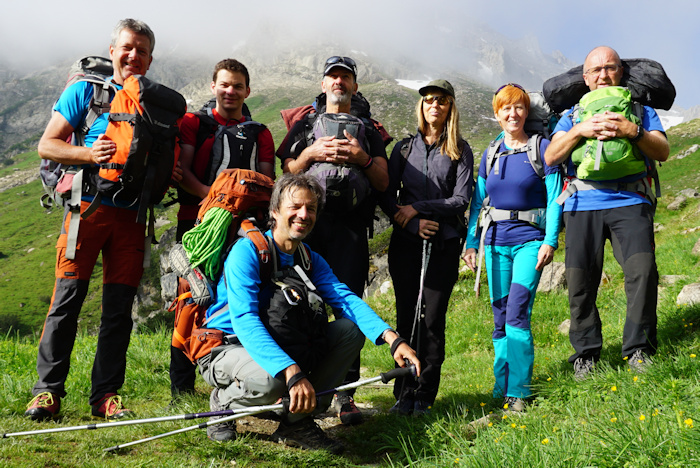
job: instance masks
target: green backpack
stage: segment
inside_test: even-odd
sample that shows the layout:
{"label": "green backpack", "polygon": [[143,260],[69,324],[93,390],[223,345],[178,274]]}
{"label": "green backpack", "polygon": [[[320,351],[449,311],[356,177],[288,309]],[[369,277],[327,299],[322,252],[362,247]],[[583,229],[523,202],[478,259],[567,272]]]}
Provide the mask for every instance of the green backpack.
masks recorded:
{"label": "green backpack", "polygon": [[[571,158],[576,167],[577,177],[581,179],[599,181],[609,181],[636,174],[643,174],[646,170],[646,165],[643,156],[635,144],[631,143],[628,138],[614,138],[602,141],[593,138],[581,140],[572,151]],[[590,91],[582,97],[573,112],[574,123],[583,122],[595,115],[607,111],[618,113],[637,125],[641,124],[641,118],[633,111],[634,105],[631,99],[630,91],[626,88],[617,86],[609,86]]]}

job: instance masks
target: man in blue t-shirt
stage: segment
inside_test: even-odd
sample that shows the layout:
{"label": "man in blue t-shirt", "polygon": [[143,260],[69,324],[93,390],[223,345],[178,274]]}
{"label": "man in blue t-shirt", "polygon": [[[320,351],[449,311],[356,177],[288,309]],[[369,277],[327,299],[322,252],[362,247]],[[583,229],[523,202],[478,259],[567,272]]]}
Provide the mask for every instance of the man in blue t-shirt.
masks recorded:
{"label": "man in blue t-shirt", "polygon": [[[627,312],[623,335],[622,354],[633,370],[642,372],[650,363],[657,346],[657,298],[658,276],[654,250],[653,213],[652,197],[646,173],[642,173],[602,183],[585,181],[578,184],[578,190],[566,199],[563,212],[566,231],[566,277],[568,285],[571,320],[570,339],[575,352],[568,360],[574,364],[575,378],[584,379],[593,369],[602,349],[602,326],[596,303],[597,292],[603,268],[603,252],[605,240],[610,239],[615,257],[623,269],[627,302]],[[614,138],[627,138],[650,160],[665,161],[669,154],[669,145],[657,114],[653,109],[645,106],[641,125],[637,125],[619,114],[606,111],[581,122],[574,122],[565,114],[553,132],[551,143],[545,154],[546,164],[553,165],[568,161],[572,151],[582,138],[604,141]],[[620,86],[623,75],[623,65],[616,51],[608,47],[597,47],[587,55],[583,68],[583,79],[591,91],[608,86]]]}
{"label": "man in blue t-shirt", "polygon": [[[103,265],[102,315],[95,358],[91,374],[92,388],[89,400],[93,417],[114,420],[130,416],[131,412],[124,407],[117,392],[124,382],[127,350],[133,326],[131,308],[143,271],[145,226],[136,222],[136,212],[132,209],[117,207],[106,199],[92,214],[77,225],[71,222],[89,207],[92,195],[84,190],[79,212],[66,207],[62,230],[57,243],[56,280],[52,300],[39,344],[37,363],[38,379],[32,390],[34,396],[24,414],[34,420],[42,420],[56,417],[60,409],[60,399],[66,396],[65,382],[69,372],[71,355],[77,330],[78,316],[87,293],[89,280],[100,253]],[[73,133],[82,129],[93,102],[94,84],[79,80],[65,90],[55,105],[53,114],[38,145],[40,157],[69,166],[89,169],[97,165],[108,162],[116,152],[116,144],[104,136],[108,123],[108,113],[103,113],[95,121],[84,136],[85,146],[75,146],[67,143]],[[113,31],[109,50],[113,68],[112,84],[119,90],[130,75],[145,75],[151,64],[155,39],[150,27],[141,21],[127,18],[120,21]],[[67,255],[69,232],[75,237],[75,252]]]}

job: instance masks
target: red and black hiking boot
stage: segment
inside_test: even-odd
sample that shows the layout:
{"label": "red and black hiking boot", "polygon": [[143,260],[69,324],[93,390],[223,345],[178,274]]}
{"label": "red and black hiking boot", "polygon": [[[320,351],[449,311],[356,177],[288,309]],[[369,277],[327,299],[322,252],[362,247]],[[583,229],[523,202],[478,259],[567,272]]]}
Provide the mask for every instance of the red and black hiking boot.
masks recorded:
{"label": "red and black hiking boot", "polygon": [[48,392],[42,392],[37,395],[30,401],[24,414],[26,416],[36,421],[41,421],[56,418],[60,410],[60,398],[58,395]]}
{"label": "red and black hiking boot", "polygon": [[105,419],[108,421],[114,421],[124,419],[128,419],[134,416],[133,412],[131,410],[124,408],[121,400],[121,396],[115,393],[108,393],[100,400],[96,404],[92,405],[92,415],[94,418]]}
{"label": "red and black hiking boot", "polygon": [[355,404],[354,400],[351,396],[344,394],[336,394],[333,399],[332,406],[343,425],[355,425],[363,422],[363,416],[362,414]]}

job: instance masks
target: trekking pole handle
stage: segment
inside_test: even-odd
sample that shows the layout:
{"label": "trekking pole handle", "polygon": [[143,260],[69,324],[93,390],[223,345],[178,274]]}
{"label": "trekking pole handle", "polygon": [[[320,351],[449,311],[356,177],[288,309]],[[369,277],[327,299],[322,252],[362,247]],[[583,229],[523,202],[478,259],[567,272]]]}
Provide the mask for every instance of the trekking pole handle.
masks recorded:
{"label": "trekking pole handle", "polygon": [[392,370],[380,374],[382,382],[386,384],[390,381],[399,377],[405,377],[412,376],[414,379],[416,375],[416,370],[415,365],[411,364],[411,365],[401,368],[396,368]]}

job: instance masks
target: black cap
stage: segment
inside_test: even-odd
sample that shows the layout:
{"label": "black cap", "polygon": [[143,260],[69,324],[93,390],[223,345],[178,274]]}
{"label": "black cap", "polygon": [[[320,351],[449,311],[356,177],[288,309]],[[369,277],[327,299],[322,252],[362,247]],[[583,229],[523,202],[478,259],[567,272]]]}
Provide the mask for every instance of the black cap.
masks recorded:
{"label": "black cap", "polygon": [[352,58],[348,57],[338,56],[332,56],[326,60],[324,71],[324,77],[334,68],[339,67],[344,68],[352,72],[355,79],[357,75],[357,67],[355,62]]}

